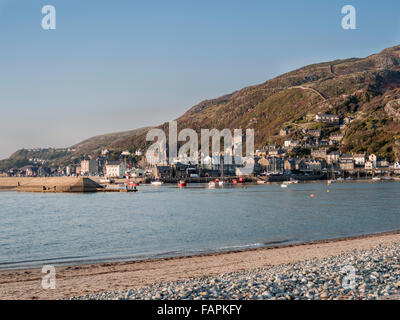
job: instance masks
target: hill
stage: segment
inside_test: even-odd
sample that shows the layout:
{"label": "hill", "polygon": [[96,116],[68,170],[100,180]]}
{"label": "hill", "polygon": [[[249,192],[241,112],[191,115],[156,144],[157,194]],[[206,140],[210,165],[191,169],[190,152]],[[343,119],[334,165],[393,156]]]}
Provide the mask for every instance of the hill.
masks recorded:
{"label": "hill", "polygon": [[[354,58],[310,65],[282,75],[258,85],[247,87],[216,99],[206,100],[190,108],[187,112],[177,119],[179,128],[192,128],[198,131],[202,128],[232,129],[239,128],[255,128],[255,146],[261,147],[270,143],[282,143],[282,137],[278,135],[281,128],[290,128],[289,137],[296,137],[299,130],[320,128],[332,134],[344,134],[339,147],[341,152],[360,152],[375,153],[392,161],[400,159],[400,46],[396,46],[365,58]],[[130,131],[99,136],[86,140],[71,147],[74,151],[65,155],[60,154],[58,160],[62,162],[88,154],[95,154],[105,147],[115,151],[132,150],[146,147],[145,136],[149,127]],[[352,118],[351,122],[339,128],[333,129],[314,122],[317,113],[335,114],[342,118]],[[27,157],[33,156],[28,152],[21,157],[21,151],[19,151],[0,164],[3,168],[23,164]],[[168,124],[164,123],[158,127],[167,129]]]}

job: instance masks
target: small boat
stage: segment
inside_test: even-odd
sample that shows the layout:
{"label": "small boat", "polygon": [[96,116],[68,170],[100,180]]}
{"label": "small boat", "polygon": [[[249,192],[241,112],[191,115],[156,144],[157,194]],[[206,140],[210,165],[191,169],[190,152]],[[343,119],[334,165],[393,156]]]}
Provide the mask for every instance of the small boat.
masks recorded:
{"label": "small boat", "polygon": [[220,185],[221,186],[225,184],[226,183],[222,180],[220,181],[218,181],[218,185]]}
{"label": "small boat", "polygon": [[216,186],[215,182],[214,181],[210,181],[208,184],[208,187],[211,188],[215,188]]}
{"label": "small boat", "polygon": [[246,178],[240,177],[238,181],[240,183],[245,183],[245,179]]}
{"label": "small boat", "polygon": [[155,181],[153,181],[150,183],[154,186],[161,186],[163,183],[163,181],[157,180]]}
{"label": "small boat", "polygon": [[288,184],[284,183],[282,183],[281,186],[281,188],[287,188],[288,186]]}
{"label": "small boat", "polygon": [[110,179],[104,178],[105,179],[100,179],[100,183],[110,183],[111,182]]}
{"label": "small boat", "polygon": [[119,190],[121,192],[138,192],[138,189],[136,187],[132,187],[126,186],[126,187]]}
{"label": "small boat", "polygon": [[182,188],[180,187],[186,187],[187,186],[186,181],[182,180],[181,179],[178,183],[178,187]]}
{"label": "small boat", "polygon": [[379,181],[382,179],[379,177],[373,177],[372,180],[375,181]]}
{"label": "small boat", "polygon": [[265,184],[265,181],[263,180],[257,180],[257,184]]}

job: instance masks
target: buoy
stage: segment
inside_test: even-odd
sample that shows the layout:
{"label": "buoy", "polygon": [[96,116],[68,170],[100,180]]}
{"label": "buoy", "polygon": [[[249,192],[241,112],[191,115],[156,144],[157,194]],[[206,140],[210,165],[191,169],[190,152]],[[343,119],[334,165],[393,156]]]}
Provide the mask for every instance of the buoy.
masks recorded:
{"label": "buoy", "polygon": [[328,192],[330,192],[329,188],[327,191]]}
{"label": "buoy", "polygon": [[313,198],[315,197],[315,194],[311,194],[310,197]]}

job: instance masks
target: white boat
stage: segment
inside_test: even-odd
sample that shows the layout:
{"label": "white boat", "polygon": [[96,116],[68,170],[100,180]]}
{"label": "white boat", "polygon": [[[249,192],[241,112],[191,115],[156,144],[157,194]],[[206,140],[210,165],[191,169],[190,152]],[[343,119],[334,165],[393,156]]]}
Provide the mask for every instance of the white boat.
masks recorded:
{"label": "white boat", "polygon": [[150,183],[154,186],[160,186],[164,183],[162,181],[156,180],[157,181],[153,181]]}
{"label": "white boat", "polygon": [[284,182],[286,184],[298,184],[298,180],[292,180]]}
{"label": "white boat", "polygon": [[221,180],[222,181],[218,181],[218,183],[220,186],[224,185],[225,182]]}
{"label": "white boat", "polygon": [[382,179],[379,177],[373,177],[372,180],[375,181],[379,181]]}
{"label": "white boat", "polygon": [[288,186],[288,184],[286,183],[282,183],[281,186],[281,188],[287,188]]}
{"label": "white boat", "polygon": [[210,181],[208,184],[208,187],[211,188],[215,188],[216,186],[215,182],[214,181]]}
{"label": "white boat", "polygon": [[100,183],[110,183],[111,181],[110,180],[105,178],[106,179],[100,179]]}

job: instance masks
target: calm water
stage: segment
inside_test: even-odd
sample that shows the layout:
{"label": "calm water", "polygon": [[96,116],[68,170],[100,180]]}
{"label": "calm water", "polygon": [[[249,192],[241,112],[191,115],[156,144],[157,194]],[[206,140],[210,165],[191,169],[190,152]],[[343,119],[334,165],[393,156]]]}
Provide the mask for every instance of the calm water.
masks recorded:
{"label": "calm water", "polygon": [[[0,192],[0,268],[13,268],[49,264],[120,260],[179,255],[293,242],[297,242],[395,230],[400,229],[400,182],[357,183],[347,182],[332,185],[328,194],[326,183],[313,183],[292,185],[286,190],[277,184],[227,188],[210,190],[203,185],[195,185],[181,190],[171,186],[153,187],[143,185],[137,193],[55,194]],[[309,194],[316,194],[313,199]]]}

